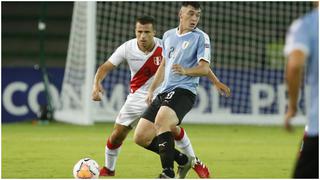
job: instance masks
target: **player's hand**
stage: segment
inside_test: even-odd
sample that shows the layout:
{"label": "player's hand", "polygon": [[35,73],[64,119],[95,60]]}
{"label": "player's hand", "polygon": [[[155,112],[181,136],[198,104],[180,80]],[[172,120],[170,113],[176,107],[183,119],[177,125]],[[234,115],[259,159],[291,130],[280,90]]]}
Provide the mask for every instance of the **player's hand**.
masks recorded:
{"label": "player's hand", "polygon": [[92,100],[95,101],[101,101],[102,96],[103,92],[104,92],[102,87],[101,84],[96,84],[98,85],[94,85],[92,92]]}
{"label": "player's hand", "polygon": [[145,100],[148,105],[150,105],[152,103],[153,97],[153,92],[151,92],[149,91],[147,95]]}
{"label": "player's hand", "polygon": [[216,88],[220,94],[221,95],[226,97],[230,97],[231,93],[231,91],[229,87],[223,83],[221,82],[217,82],[215,85]]}
{"label": "player's hand", "polygon": [[172,64],[172,69],[174,73],[182,75],[186,75],[186,71],[182,66],[178,64],[174,64],[173,66]]}
{"label": "player's hand", "polygon": [[284,126],[287,131],[292,132],[293,130],[292,125],[291,127],[291,122],[292,118],[296,115],[297,109],[297,107],[295,106],[291,106],[289,105],[286,113],[285,116]]}

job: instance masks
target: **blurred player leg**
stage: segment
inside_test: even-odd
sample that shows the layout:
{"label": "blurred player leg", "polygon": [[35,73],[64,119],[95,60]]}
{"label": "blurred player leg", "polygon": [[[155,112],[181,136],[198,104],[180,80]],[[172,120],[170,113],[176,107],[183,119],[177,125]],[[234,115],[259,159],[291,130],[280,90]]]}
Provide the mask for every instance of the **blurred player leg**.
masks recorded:
{"label": "blurred player leg", "polygon": [[318,136],[314,137],[310,137],[306,136],[305,137],[303,141],[302,150],[299,155],[297,163],[295,169],[293,177],[296,178],[318,178],[319,176],[319,140]]}

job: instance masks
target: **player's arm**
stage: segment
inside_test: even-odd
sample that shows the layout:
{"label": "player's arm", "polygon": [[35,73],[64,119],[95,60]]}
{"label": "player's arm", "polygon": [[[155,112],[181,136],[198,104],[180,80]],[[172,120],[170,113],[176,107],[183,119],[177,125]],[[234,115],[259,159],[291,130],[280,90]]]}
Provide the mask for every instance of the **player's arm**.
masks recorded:
{"label": "player's arm", "polygon": [[92,100],[96,101],[100,101],[101,99],[100,93],[104,92],[101,84],[102,81],[113,68],[115,67],[111,62],[107,61],[104,64],[100,65],[96,72],[93,85],[92,96]]}
{"label": "player's arm", "polygon": [[182,75],[193,76],[207,76],[209,72],[210,69],[209,64],[206,60],[201,59],[198,64],[197,66],[190,68],[185,68],[178,64],[174,64],[172,67],[173,71],[178,74]]}
{"label": "player's arm", "polygon": [[210,68],[209,67],[209,72],[207,76],[207,77],[216,88],[218,90],[220,94],[224,96],[229,97],[231,94],[230,88],[228,86],[221,82],[220,81]]}
{"label": "player's arm", "polygon": [[211,55],[210,46],[210,40],[208,36],[209,35],[204,34],[202,37],[201,35],[197,46],[196,55],[198,62],[197,66],[190,68],[185,68],[178,64],[174,64],[172,67],[173,71],[178,74],[182,75],[193,76],[207,76],[209,72],[210,68],[209,66],[210,62],[210,53]]}
{"label": "player's arm", "polygon": [[288,109],[285,118],[285,127],[287,130],[291,130],[291,127],[290,122],[292,118],[293,117],[294,117],[297,111],[297,105],[300,87],[303,74],[303,70],[305,62],[306,56],[304,52],[300,50],[296,49],[298,50],[294,50],[288,55],[288,59],[286,67],[285,76],[286,81],[288,89],[288,98],[289,96]]}
{"label": "player's arm", "polygon": [[163,82],[164,78],[165,64],[165,58],[163,57],[162,61],[155,75],[155,77],[148,90],[148,94],[146,100],[147,103],[150,104],[152,102],[153,94],[156,88],[160,86],[159,85]]}

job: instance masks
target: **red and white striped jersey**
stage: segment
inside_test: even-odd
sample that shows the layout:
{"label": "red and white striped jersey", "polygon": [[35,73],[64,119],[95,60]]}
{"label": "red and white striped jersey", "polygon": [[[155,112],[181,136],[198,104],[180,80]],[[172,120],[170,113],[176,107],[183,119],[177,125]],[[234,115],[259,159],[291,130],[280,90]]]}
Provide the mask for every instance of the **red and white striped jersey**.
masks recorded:
{"label": "red and white striped jersey", "polygon": [[113,65],[118,66],[122,62],[127,60],[131,73],[130,92],[133,93],[138,90],[142,93],[147,93],[148,88],[151,84],[155,74],[162,60],[162,53],[161,40],[157,38],[154,38],[155,43],[155,47],[150,53],[146,54],[138,48],[137,40],[136,38],[128,41],[124,43],[119,47],[116,50],[111,56],[108,61],[112,63]]}

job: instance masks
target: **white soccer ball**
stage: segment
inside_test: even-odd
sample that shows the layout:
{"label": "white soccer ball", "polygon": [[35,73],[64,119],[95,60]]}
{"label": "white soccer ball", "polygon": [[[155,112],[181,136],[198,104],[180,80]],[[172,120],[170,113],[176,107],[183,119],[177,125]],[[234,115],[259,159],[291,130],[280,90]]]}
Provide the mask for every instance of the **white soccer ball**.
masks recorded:
{"label": "white soccer ball", "polygon": [[94,160],[90,158],[84,158],[80,160],[75,164],[75,165],[73,169],[73,174],[76,179],[98,179],[99,177],[99,167],[98,163]]}

